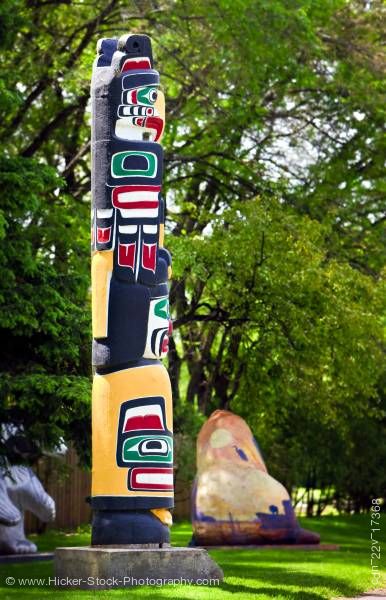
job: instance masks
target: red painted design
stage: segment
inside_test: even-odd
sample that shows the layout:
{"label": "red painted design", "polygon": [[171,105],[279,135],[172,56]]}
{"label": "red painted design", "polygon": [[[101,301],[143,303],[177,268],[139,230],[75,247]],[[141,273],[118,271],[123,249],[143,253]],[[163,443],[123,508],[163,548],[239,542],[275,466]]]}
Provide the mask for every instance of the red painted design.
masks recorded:
{"label": "red painted design", "polygon": [[128,418],[126,422],[124,432],[132,431],[137,430],[163,430],[163,426],[159,416],[150,414],[142,416],[141,415]]}
{"label": "red painted design", "polygon": [[132,58],[125,60],[121,70],[122,73],[126,71],[140,69],[150,69],[151,67],[150,59],[146,57],[141,57],[139,58]]}
{"label": "red painted design", "polygon": [[160,117],[156,117],[150,116],[151,117],[146,117],[145,126],[146,127],[152,129],[154,129],[156,133],[154,141],[156,141],[161,137],[164,127],[164,122]]}
{"label": "red painted design", "polygon": [[155,272],[156,266],[157,244],[146,244],[144,243],[142,247],[142,264],[143,268]]}
{"label": "red painted design", "polygon": [[107,243],[110,241],[111,231],[111,227],[105,228],[103,228],[97,227],[97,242],[100,243]]}
{"label": "red painted design", "polygon": [[[118,186],[113,188],[112,193],[112,203],[115,208],[124,208],[128,209],[133,208],[157,208],[159,204],[158,200],[144,201],[134,202],[130,200],[120,200],[119,198],[120,194],[124,193],[143,192],[160,192],[162,186],[140,185],[125,185],[123,186]],[[151,202],[151,206],[144,204],[148,202]]]}
{"label": "red painted design", "polygon": [[168,353],[169,349],[169,337],[167,336],[165,336],[162,343],[161,352],[162,354],[166,353],[164,354]]}
{"label": "red painted design", "polygon": [[130,485],[131,489],[161,491],[173,491],[173,484],[163,483],[143,483],[137,481],[139,475],[143,474],[156,475],[173,475],[173,468],[150,468],[136,467],[130,470]]}
{"label": "red painted design", "polygon": [[118,249],[118,262],[120,266],[131,268],[134,272],[135,259],[136,243],[126,244],[119,244]]}
{"label": "red painted design", "polygon": [[141,201],[135,202],[136,201],[131,201],[127,204],[125,204],[125,208],[128,209],[147,209],[158,208],[159,204],[158,199],[157,201],[153,201],[149,200],[148,201],[144,200],[145,201]]}

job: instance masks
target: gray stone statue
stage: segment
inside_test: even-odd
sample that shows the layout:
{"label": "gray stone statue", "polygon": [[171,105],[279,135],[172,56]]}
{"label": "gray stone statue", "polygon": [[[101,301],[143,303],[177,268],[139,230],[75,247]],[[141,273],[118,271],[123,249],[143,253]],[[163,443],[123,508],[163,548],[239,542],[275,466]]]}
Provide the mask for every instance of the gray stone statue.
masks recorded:
{"label": "gray stone statue", "polygon": [[0,477],[0,525],[10,526],[14,526],[18,524],[21,519],[21,515],[19,511],[8,497],[5,481],[3,477]]}
{"label": "gray stone statue", "polygon": [[55,502],[45,491],[41,483],[35,474],[30,468],[23,466],[12,466],[0,474],[0,554],[24,554],[37,552],[37,546],[26,538],[24,528],[24,511],[28,510],[45,523],[55,519]]}

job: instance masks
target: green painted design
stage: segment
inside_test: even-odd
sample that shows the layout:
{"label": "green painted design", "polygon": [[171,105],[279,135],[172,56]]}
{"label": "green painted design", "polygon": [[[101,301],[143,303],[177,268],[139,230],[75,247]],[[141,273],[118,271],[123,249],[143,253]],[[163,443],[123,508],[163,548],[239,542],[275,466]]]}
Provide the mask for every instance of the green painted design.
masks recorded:
{"label": "green painted design", "polygon": [[147,87],[139,88],[137,91],[137,102],[148,106],[153,106],[157,98],[157,87],[148,86]]}
{"label": "green painted design", "polygon": [[[111,171],[113,177],[145,177],[154,178],[157,170],[157,157],[153,152],[139,151],[125,151],[123,152],[118,152],[112,156]],[[124,169],[124,163],[125,159],[130,156],[136,156],[146,158],[148,165],[146,169]]]}
{"label": "green painted design", "polygon": [[164,298],[155,304],[154,310],[155,316],[166,319],[169,319],[169,306],[168,298]]}
{"label": "green painted design", "polygon": [[[124,441],[122,449],[122,460],[127,463],[136,462],[146,463],[149,462],[172,463],[173,459],[173,445],[171,437],[162,435],[145,435],[130,437]],[[156,441],[160,441],[166,453],[162,454],[156,453],[150,448],[146,449],[147,442],[153,442]]]}

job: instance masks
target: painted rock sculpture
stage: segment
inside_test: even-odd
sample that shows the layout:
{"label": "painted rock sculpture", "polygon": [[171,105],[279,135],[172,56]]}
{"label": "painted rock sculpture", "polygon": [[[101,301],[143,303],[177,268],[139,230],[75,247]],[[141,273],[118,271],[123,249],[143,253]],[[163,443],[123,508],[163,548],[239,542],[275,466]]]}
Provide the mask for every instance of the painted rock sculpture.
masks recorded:
{"label": "painted rock sculpture", "polygon": [[318,544],[321,538],[315,533],[302,529],[297,522],[288,492],[281,484],[268,474],[264,461],[250,429],[243,419],[228,411],[218,410],[213,413],[200,431],[197,442],[197,474],[193,491],[193,534],[192,545],[239,545],[273,543]]}
{"label": "painted rock sculpture", "polygon": [[6,473],[0,475],[0,513],[4,512],[0,527],[0,554],[26,554],[38,552],[35,544],[26,538],[24,530],[24,511],[28,510],[45,523],[55,519],[55,502],[45,491],[40,481],[30,468],[22,466],[13,466],[8,468]]}
{"label": "painted rock sculpture", "polygon": [[92,544],[99,545],[164,543],[169,541],[170,510],[173,506],[173,452],[171,387],[168,373],[160,361],[167,354],[171,325],[169,313],[168,285],[171,269],[171,257],[163,246],[165,211],[161,193],[163,162],[163,150],[160,144],[165,122],[165,103],[158,72],[154,69],[150,39],[143,35],[128,35],[118,39],[103,39],[98,42],[98,55],[94,63],[91,88],[92,104],[92,309],[94,375],[92,409],[92,493],[91,504],[93,509]]}

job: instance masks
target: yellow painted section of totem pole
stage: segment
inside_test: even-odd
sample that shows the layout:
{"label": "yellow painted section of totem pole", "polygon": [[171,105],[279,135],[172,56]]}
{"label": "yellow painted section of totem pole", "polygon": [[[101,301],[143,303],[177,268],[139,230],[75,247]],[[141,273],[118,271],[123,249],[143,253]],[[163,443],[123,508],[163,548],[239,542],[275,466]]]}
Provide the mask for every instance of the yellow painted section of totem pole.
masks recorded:
{"label": "yellow painted section of totem pole", "polygon": [[[161,118],[164,124],[165,124],[165,98],[164,93],[160,90],[158,90],[157,99],[154,105],[155,111],[157,115]],[[158,140],[159,144],[161,141],[163,136],[164,128]]]}
{"label": "yellow painted section of totem pole", "polygon": [[92,332],[94,338],[103,338],[107,336],[108,330],[108,311],[109,289],[113,266],[113,251],[96,251],[92,257],[92,264],[91,268],[92,274]]}
{"label": "yellow painted section of totem pole", "polygon": [[160,224],[159,233],[159,247],[164,247],[164,239],[165,229],[163,224]]}
{"label": "yellow painted section of totem pole", "polygon": [[151,509],[151,513],[155,515],[161,522],[170,527],[173,523],[172,515],[171,514],[169,510],[161,508],[162,509]]}
{"label": "yellow painted section of totem pole", "polygon": [[[103,375],[94,375],[92,411],[93,449],[92,496],[138,496],[138,492],[132,492],[127,488],[128,469],[117,465],[116,459],[117,447],[117,436],[120,411],[122,403],[127,401],[156,396],[162,396],[165,400],[166,429],[172,432],[173,428],[171,384],[164,365],[159,364],[122,370]],[[141,491],[141,496],[152,497],[171,497],[171,492],[158,492]]]}

